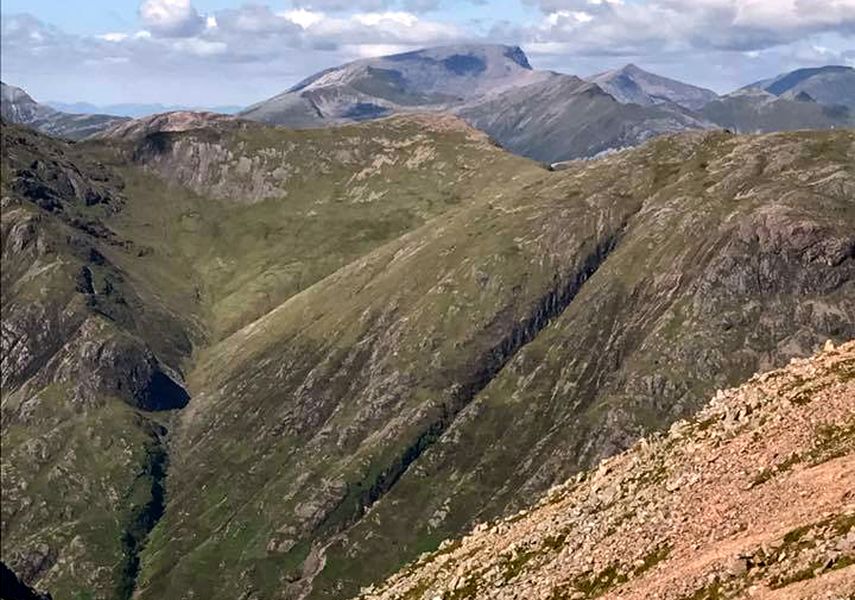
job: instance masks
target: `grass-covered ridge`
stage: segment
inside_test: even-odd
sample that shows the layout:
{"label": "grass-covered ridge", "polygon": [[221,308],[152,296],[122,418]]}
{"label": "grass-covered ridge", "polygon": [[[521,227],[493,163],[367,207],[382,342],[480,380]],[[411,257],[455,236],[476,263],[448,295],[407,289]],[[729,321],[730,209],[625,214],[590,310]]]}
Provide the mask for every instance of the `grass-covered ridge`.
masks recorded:
{"label": "grass-covered ridge", "polygon": [[[82,590],[106,598],[132,572],[138,597],[343,597],[470,525],[525,505],[538,490],[692,410],[710,390],[765,365],[808,350],[821,339],[854,336],[851,301],[852,133],[839,132],[750,137],[711,133],[663,138],[635,151],[554,171],[509,155],[454,119],[407,116],[330,130],[296,132],[227,120],[180,132],[152,128],[70,146],[7,127],[21,138],[3,156],[3,281],[4,341],[31,349],[3,390],[4,508],[26,517],[4,515],[4,562],[45,541],[61,558],[38,575],[60,599]],[[46,468],[55,487],[83,485],[95,477],[119,503],[101,504],[84,495],[68,497],[105,523],[110,553],[83,538],[81,554],[94,562],[92,582],[70,575],[68,537],[54,536],[59,510],[33,511],[55,488],[29,485]],[[39,454],[32,449],[62,431],[71,417],[82,429],[63,439],[94,454],[92,460],[61,469],[60,450]],[[145,399],[157,372],[187,391],[187,407],[153,414]],[[149,524],[150,507],[158,511],[160,449],[169,452],[163,518]],[[100,435],[113,441],[104,447],[88,442],[94,422]],[[15,444],[16,466],[7,468],[7,440]],[[44,200],[45,188],[58,197],[56,206]],[[21,493],[5,503],[7,484]],[[118,391],[105,382],[129,382]]]}

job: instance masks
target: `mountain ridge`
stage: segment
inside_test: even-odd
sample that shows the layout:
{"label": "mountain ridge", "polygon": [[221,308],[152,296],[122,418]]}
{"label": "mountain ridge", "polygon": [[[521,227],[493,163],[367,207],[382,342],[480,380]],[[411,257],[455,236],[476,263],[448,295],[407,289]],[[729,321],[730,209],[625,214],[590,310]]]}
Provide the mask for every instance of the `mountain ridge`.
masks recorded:
{"label": "mountain ridge", "polygon": [[[279,94],[240,111],[236,117],[300,129],[327,127],[409,113],[446,112],[462,116],[513,152],[551,164],[633,147],[657,135],[696,129],[727,128],[738,132],[755,133],[804,129],[850,127],[855,124],[855,69],[839,66],[802,69],[752,84],[726,95],[647,72],[633,64],[583,79],[571,75],[533,69],[524,52],[517,46],[494,44],[463,44],[429,48],[391,55],[357,60],[313,74]],[[49,133],[62,133],[64,128],[77,138],[98,134],[114,125],[107,116],[64,115],[44,106],[38,109],[49,117],[31,123]],[[66,125],[51,124],[59,118]]]}
{"label": "mountain ridge", "polygon": [[22,89],[0,82],[0,93],[2,97],[0,115],[4,120],[14,123],[31,126],[45,133],[71,139],[81,139],[98,132],[117,123],[128,120],[128,117],[117,117],[109,115],[64,113],[48,106],[37,102]]}
{"label": "mountain ridge", "polygon": [[295,124],[299,126],[330,124],[360,120],[418,108],[422,110],[446,110],[469,99],[490,92],[524,84],[541,76],[531,69],[526,56],[518,47],[480,44],[442,46],[376,58],[362,59],[324,70],[305,79],[281,94],[245,109],[240,116],[273,124]]}
{"label": "mountain ridge", "polygon": [[589,77],[589,81],[596,83],[620,102],[647,105],[671,102],[690,110],[698,110],[719,96],[711,90],[694,86],[645,71],[630,63],[624,67]]}
{"label": "mountain ridge", "polygon": [[[795,98],[800,93],[806,93],[815,100],[825,105],[844,105],[855,109],[855,68],[841,65],[828,65],[828,66],[798,69],[778,76],[751,84],[741,89],[761,89],[779,97]],[[838,79],[831,89],[822,89],[823,84],[828,84],[830,80]]]}
{"label": "mountain ridge", "polygon": [[[532,69],[523,51],[515,46],[470,45],[432,48],[398,55],[361,60],[321,71],[283,92],[240,113],[241,117],[300,128],[317,127],[371,119],[409,111],[445,111],[461,115],[515,153],[549,163],[594,156],[600,153],[635,146],[656,135],[678,131],[723,127],[742,132],[765,132],[811,128],[852,127],[855,115],[848,107],[855,103],[855,88],[847,82],[851,68],[810,69],[808,75],[789,75],[802,81],[800,89],[767,99],[740,91],[722,97],[712,91],[647,72],[632,64],[584,79],[570,75]],[[443,62],[454,58],[470,66],[461,76]],[[431,77],[456,82],[448,87],[436,88]],[[594,100],[598,89],[614,100]],[[586,81],[598,88],[583,88],[578,82]],[[811,106],[809,100],[823,100],[823,104]],[[435,74],[424,78],[425,69]],[[487,72],[498,75],[491,77],[482,76]],[[784,74],[775,81],[788,79]]]}

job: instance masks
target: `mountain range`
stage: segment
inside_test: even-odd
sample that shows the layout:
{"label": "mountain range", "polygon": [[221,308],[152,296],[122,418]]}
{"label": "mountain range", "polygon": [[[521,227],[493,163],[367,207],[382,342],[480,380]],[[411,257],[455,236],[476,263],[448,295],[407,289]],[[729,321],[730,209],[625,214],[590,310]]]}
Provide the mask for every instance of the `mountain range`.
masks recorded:
{"label": "mountain range", "polygon": [[[585,78],[532,68],[523,50],[513,46],[476,44],[439,47],[376,58],[364,59],[322,71],[275,96],[240,111],[230,106],[208,112],[235,112],[241,118],[299,129],[325,127],[417,112],[440,112],[458,115],[514,153],[548,163],[583,158],[638,145],[658,135],[680,131],[726,128],[739,132],[766,132],[855,126],[855,68],[840,66],[802,69],[759,82],[721,97],[712,91],[649,73],[634,65]],[[84,116],[62,112],[91,113],[98,108],[79,104],[41,106],[18,89],[16,101],[5,86],[6,120],[33,125],[45,132],[78,139],[116,124],[105,115]],[[106,113],[139,116],[165,109],[186,111],[185,107],[165,107],[157,105],[128,105],[103,108]]]}
{"label": "mountain range", "polygon": [[183,105],[168,105],[156,103],[124,103],[104,105],[96,105],[84,102],[75,102],[71,103],[63,102],[49,101],[44,104],[61,112],[80,114],[99,114],[123,117],[138,118],[169,112],[189,111],[196,112],[211,112],[223,114],[234,114],[241,111],[244,107],[233,105],[227,105],[206,107]]}
{"label": "mountain range", "polygon": [[4,122],[2,165],[2,437],[2,561],[25,585],[50,591],[54,598],[348,598],[475,525],[525,508],[556,484],[631,446],[641,436],[693,415],[716,390],[811,352],[826,341],[855,339],[855,247],[852,131],[803,132],[748,136],[702,130],[659,137],[639,148],[553,170],[506,152],[460,118],[448,115],[402,115],[350,125],[296,131],[221,115],[175,113],[128,122],[94,139],[72,143]]}
{"label": "mountain range", "polygon": [[522,50],[513,46],[466,45],[436,48],[373,59],[365,59],[324,71],[280,94],[238,113],[244,118],[293,127],[318,127],[416,111],[443,111],[459,115],[515,153],[549,163],[594,156],[602,152],[634,146],[663,133],[724,127],[743,132],[764,132],[816,128],[851,127],[855,122],[855,68],[829,67],[796,71],[720,98],[715,92],[649,73],[633,65],[584,79],[559,73],[534,70]]}

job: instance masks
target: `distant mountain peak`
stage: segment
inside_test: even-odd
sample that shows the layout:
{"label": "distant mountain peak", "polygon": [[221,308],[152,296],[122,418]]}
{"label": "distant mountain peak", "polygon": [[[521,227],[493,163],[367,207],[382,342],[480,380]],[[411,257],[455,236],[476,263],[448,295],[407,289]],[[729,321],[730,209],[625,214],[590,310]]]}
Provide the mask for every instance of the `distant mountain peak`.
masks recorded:
{"label": "distant mountain peak", "polygon": [[667,103],[672,103],[691,110],[697,110],[718,97],[716,93],[707,89],[687,84],[649,72],[631,63],[620,68],[593,76],[590,80],[597,84],[621,103],[649,106]]}
{"label": "distant mountain peak", "polygon": [[2,99],[0,106],[0,115],[4,121],[29,126],[47,134],[74,139],[79,139],[100,131],[107,127],[124,120],[118,117],[94,114],[90,115],[84,115],[62,112],[40,103],[33,99],[24,89],[0,81],[0,92]]}
{"label": "distant mountain peak", "polygon": [[252,119],[298,127],[310,127],[382,117],[399,112],[410,112],[414,110],[447,110],[474,100],[548,78],[552,74],[532,69],[525,52],[518,46],[491,44],[456,44],[426,48],[392,55],[361,59],[322,71],[304,80],[282,93],[247,109],[242,114]]}
{"label": "distant mountain peak", "polygon": [[633,63],[628,63],[616,71],[624,73],[649,73]]}
{"label": "distant mountain peak", "polygon": [[807,94],[813,101],[826,106],[846,106],[850,108],[855,108],[855,68],[841,65],[828,65],[828,66],[804,68],[785,73],[773,78],[759,81],[745,87],[739,91],[760,90],[775,96],[795,100],[804,100],[802,93]]}

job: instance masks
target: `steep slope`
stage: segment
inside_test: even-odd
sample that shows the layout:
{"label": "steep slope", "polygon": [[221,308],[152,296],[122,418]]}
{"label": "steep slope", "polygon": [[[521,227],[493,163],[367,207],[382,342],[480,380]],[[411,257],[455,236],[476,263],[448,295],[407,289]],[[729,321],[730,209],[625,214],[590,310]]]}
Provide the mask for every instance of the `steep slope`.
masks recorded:
{"label": "steep slope", "polygon": [[[114,128],[106,141],[134,163],[126,175],[133,188],[129,193],[137,198],[114,224],[120,231],[153,247],[164,244],[188,263],[212,341],[230,334],[360,256],[464,202],[485,184],[505,182],[529,162],[503,153],[483,135],[453,117],[398,117],[334,129],[291,131],[209,114],[168,113]],[[170,193],[150,192],[148,179],[139,177],[139,166],[182,191],[179,203]],[[154,224],[150,211],[156,205],[158,217]]]}
{"label": "steep slope", "polygon": [[127,117],[118,117],[109,115],[64,113],[37,102],[21,89],[4,83],[0,82],[0,115],[4,121],[30,126],[42,132],[50,135],[72,139],[81,139],[128,119]]}
{"label": "steep slope", "polygon": [[672,103],[690,110],[699,110],[719,96],[713,91],[684,83],[648,72],[632,64],[591,77],[588,80],[596,84],[620,102],[638,104],[644,106]]}
{"label": "steep slope", "polygon": [[[546,486],[625,447],[635,436],[691,413],[711,390],[738,381],[758,369],[817,347],[823,332],[837,339],[851,337],[853,306],[852,209],[846,198],[851,196],[851,134],[835,149],[780,136],[734,143],[715,135],[699,145],[654,143],[648,156],[656,191],[632,219],[615,247],[555,320],[517,353],[459,415],[445,433],[347,535],[326,550],[330,598],[337,579],[360,581],[359,569],[377,573],[406,553],[419,552],[472,522],[473,514],[488,518],[514,510]],[[591,169],[586,176],[608,187],[608,173],[644,173],[643,152],[629,159]],[[814,170],[813,183],[804,188],[792,178]],[[830,157],[842,151],[838,159],[814,161],[811,155]],[[644,196],[640,180],[627,185]],[[390,531],[397,544],[387,543]]]}
{"label": "steep slope", "polygon": [[818,103],[829,106],[846,106],[851,110],[855,110],[855,68],[843,66],[826,66],[822,67],[801,69],[780,75],[772,79],[761,81],[746,87],[745,89],[760,89],[779,97],[794,99],[804,94]]}
{"label": "steep slope", "polygon": [[102,221],[122,211],[126,201],[121,177],[95,158],[78,152],[76,147],[20,127],[4,124],[2,168],[2,453],[2,559],[26,584],[54,590],[57,598],[69,598],[77,591],[95,598],[128,598],[138,566],[138,547],[162,506],[164,413],[186,405],[188,397],[182,385],[181,366],[191,349],[191,320],[179,317],[158,302],[157,293],[133,280],[120,264],[143,253],[145,249],[105,227]]}
{"label": "steep slope", "polygon": [[432,48],[378,58],[364,59],[318,73],[279,95],[250,107],[240,114],[245,118],[295,127],[311,127],[376,118],[404,111],[446,109],[475,98],[539,80],[547,74],[532,70],[524,53],[517,47],[494,45],[461,45]]}
{"label": "steep slope", "polygon": [[780,97],[760,89],[752,88],[726,95],[706,105],[699,113],[707,119],[731,130],[750,133],[807,129],[827,129],[851,127],[855,126],[855,112],[843,105],[826,105],[816,102],[812,97],[802,94],[792,98],[785,96]]}
{"label": "steep slope", "polygon": [[2,560],[27,584],[50,590],[56,598],[128,598],[135,586],[140,547],[164,508],[164,477],[169,461],[169,436],[176,410],[188,402],[182,381],[194,350],[251,321],[344,264],[461,202],[468,188],[495,176],[482,167],[487,163],[511,175],[521,160],[503,154],[482,136],[449,119],[390,121],[336,132],[296,133],[211,116],[176,114],[136,123],[104,141],[68,144],[4,122],[2,168],[2,462]]}
{"label": "steep slope", "polygon": [[550,163],[594,156],[600,153],[638,145],[658,135],[686,130],[710,128],[712,124],[693,115],[687,110],[670,105],[623,104],[596,85],[572,76],[554,75],[545,81],[509,91],[480,103],[462,108],[459,114],[475,127],[486,132],[512,152]]}
{"label": "steep slope", "polygon": [[189,381],[194,400],[182,416],[170,470],[170,501],[144,552],[140,598],[178,598],[187,588],[207,597],[341,598],[480,519],[515,511],[540,490],[625,447],[640,434],[692,413],[711,390],[810,350],[826,337],[855,338],[852,181],[852,134],[835,133],[743,138],[716,133],[661,139],[639,150],[551,173],[529,164],[508,180],[482,184],[468,202],[342,268],[204,352]]}
{"label": "steep slope", "polygon": [[359,595],[362,600],[454,598],[625,598],[695,599],[706,598],[843,598],[855,595],[855,503],[852,494],[855,477],[855,341],[835,349],[832,343],[812,359],[794,360],[786,368],[755,376],[742,387],[720,391],[693,420],[676,422],[667,434],[643,439],[626,452],[550,490],[535,507],[496,522],[480,524],[464,539],[444,542],[436,552],[425,555],[383,585]]}

